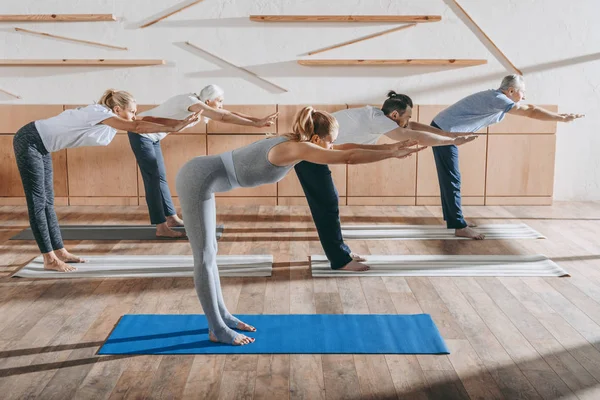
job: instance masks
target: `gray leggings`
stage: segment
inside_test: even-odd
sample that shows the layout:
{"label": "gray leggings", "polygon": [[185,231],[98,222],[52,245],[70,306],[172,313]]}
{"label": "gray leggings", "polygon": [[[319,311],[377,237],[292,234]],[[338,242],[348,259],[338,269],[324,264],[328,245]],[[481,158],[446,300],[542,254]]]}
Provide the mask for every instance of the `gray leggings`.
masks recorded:
{"label": "gray leggings", "polygon": [[33,234],[41,253],[47,253],[64,247],[56,213],[54,207],[53,172],[51,154],[46,150],[33,121],[20,129],[13,138],[13,147],[25,194],[30,224]]}
{"label": "gray leggings", "polygon": [[181,204],[183,217],[186,222],[186,232],[193,251],[194,265],[194,281],[197,294],[207,319],[209,328],[220,342],[233,343],[238,333],[233,330],[240,321],[229,313],[223,300],[218,269],[216,259],[217,253],[215,192],[227,192],[233,188],[222,160],[219,155],[194,158],[186,163],[179,171],[176,178],[176,188]]}

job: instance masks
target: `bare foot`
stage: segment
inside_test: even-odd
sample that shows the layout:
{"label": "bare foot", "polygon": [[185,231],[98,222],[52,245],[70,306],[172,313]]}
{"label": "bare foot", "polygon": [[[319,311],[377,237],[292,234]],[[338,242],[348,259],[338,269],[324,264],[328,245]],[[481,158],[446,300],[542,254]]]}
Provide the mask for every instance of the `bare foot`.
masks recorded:
{"label": "bare foot", "polygon": [[255,332],[256,330],[256,328],[243,322],[239,322],[237,325],[236,329],[244,331]]}
{"label": "bare foot", "polygon": [[[234,340],[233,343],[225,343],[228,344],[232,344],[238,346],[242,345],[246,345],[254,342],[255,340],[254,338],[250,338],[242,334],[238,334]],[[214,335],[212,331],[209,331],[209,340],[216,343],[221,343]]]}
{"label": "bare foot", "polygon": [[157,225],[156,236],[159,237],[169,237],[173,238],[184,237],[185,233],[173,230],[168,227],[166,223],[162,223],[164,224]]}
{"label": "bare foot", "polygon": [[370,268],[369,266],[361,263],[357,261],[354,260],[352,261],[341,268],[338,270],[349,271],[356,271],[360,272],[369,270]]}
{"label": "bare foot", "polygon": [[485,238],[485,235],[480,233],[473,229],[469,227],[465,227],[465,228],[455,230],[455,236],[469,238],[476,240],[481,240]]}
{"label": "bare foot", "polygon": [[78,256],[76,256],[63,249],[62,251],[59,250],[55,251],[55,253],[59,260],[68,263],[84,263],[88,262],[84,259]]}
{"label": "bare foot", "polygon": [[365,262],[366,260],[365,258],[357,254],[352,252],[351,254],[350,252],[350,256],[354,261],[361,262]]}
{"label": "bare foot", "polygon": [[185,222],[176,215],[172,215],[174,216],[168,216],[166,222],[168,227],[183,227]]}
{"label": "bare foot", "polygon": [[54,270],[60,272],[70,272],[76,270],[77,268],[67,264],[59,259],[55,259],[51,260],[45,260],[44,263],[44,269],[47,270]]}
{"label": "bare foot", "polygon": [[473,228],[477,227],[478,226],[477,223],[471,222],[467,222],[467,226]]}

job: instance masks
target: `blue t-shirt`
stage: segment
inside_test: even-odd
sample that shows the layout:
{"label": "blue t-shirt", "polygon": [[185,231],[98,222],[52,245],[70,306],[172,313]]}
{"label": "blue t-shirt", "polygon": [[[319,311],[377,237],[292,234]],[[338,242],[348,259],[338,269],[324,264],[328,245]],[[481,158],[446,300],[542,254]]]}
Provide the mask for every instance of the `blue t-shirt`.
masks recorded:
{"label": "blue t-shirt", "polygon": [[479,92],[464,98],[440,112],[433,120],[442,130],[450,132],[475,132],[483,128],[498,122],[502,121],[506,113],[514,107],[515,103],[499,90],[490,89],[485,91]]}

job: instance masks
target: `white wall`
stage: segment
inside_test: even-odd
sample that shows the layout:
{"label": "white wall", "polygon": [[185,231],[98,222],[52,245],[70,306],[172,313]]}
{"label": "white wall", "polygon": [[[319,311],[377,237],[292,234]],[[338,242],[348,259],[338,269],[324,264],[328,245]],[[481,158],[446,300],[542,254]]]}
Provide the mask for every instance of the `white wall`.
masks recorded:
{"label": "white wall", "polygon": [[[109,87],[130,90],[140,103],[154,103],[180,92],[197,91],[208,83],[217,83],[226,89],[226,102],[231,104],[298,103],[381,103],[388,89],[408,93],[417,104],[449,104],[472,92],[497,86],[502,76],[510,72],[453,10],[448,0],[206,0],[149,28],[136,29],[143,23],[190,0],[2,0],[1,14],[52,13],[115,13],[119,22],[81,23],[0,23],[0,52],[4,58],[155,58],[168,60],[167,66],[130,68],[66,67],[0,68],[0,88],[20,94],[24,99],[18,101],[0,93],[1,104],[90,103]],[[575,123],[559,125],[555,194],[556,200],[600,200],[600,158],[594,150],[600,147],[599,125],[600,55],[600,27],[592,19],[600,13],[600,2],[596,0],[461,0],[462,5],[516,66],[522,69],[527,81],[528,101],[539,104],[558,104],[560,111],[585,113],[588,117]],[[314,56],[322,58],[487,58],[488,65],[456,69],[404,67],[380,68],[319,68],[298,66],[295,61],[309,51],[390,28],[390,24],[272,24],[249,22],[248,14],[442,14],[442,20]],[[188,40],[236,64],[243,66],[290,90],[283,93],[182,44]],[[15,32],[14,26],[129,47],[127,52],[77,44]]]}

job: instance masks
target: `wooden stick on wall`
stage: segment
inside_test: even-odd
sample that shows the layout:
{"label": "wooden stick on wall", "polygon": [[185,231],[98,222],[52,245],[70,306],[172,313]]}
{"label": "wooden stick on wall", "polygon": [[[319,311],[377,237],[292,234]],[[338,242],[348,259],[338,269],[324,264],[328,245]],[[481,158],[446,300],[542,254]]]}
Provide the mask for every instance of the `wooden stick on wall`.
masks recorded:
{"label": "wooden stick on wall", "polygon": [[115,46],[97,42],[83,40],[66,37],[47,33],[43,32],[34,31],[16,27],[15,30],[17,31],[29,33],[46,37],[55,38],[66,40],[79,43],[88,44],[105,47],[114,49],[123,50],[129,50],[125,47]]}
{"label": "wooden stick on wall", "polygon": [[238,66],[211,53],[188,41],[184,42],[190,46],[196,49],[206,53],[219,60],[235,68],[245,72],[264,82],[265,82],[285,92],[288,92],[288,90],[265,79],[259,76],[253,72],[245,68]]}
{"label": "wooden stick on wall", "polygon": [[454,3],[461,11],[479,31],[498,52],[505,60],[519,75],[524,75],[508,58],[496,45],[486,33],[482,29],[472,18],[460,4],[455,0],[453,0]]}
{"label": "wooden stick on wall", "polygon": [[355,22],[370,23],[374,22],[381,23],[412,23],[437,22],[441,20],[441,16],[437,15],[349,15],[262,15],[250,15],[250,20],[257,22]]}
{"label": "wooden stick on wall", "polygon": [[114,14],[49,14],[45,15],[37,14],[19,14],[17,15],[0,15],[0,22],[88,22],[111,21],[116,21]]}
{"label": "wooden stick on wall", "polygon": [[15,94],[10,92],[3,89],[0,89],[0,93],[1,92],[16,98],[19,99],[21,99],[21,96]]}
{"label": "wooden stick on wall", "polygon": [[158,22],[186,9],[194,5],[199,3],[204,0],[196,0],[194,2],[184,6],[169,13],[163,16],[149,22],[141,26],[141,28],[144,28],[152,25]]}
{"label": "wooden stick on wall", "polygon": [[345,46],[363,41],[384,35],[390,33],[410,28],[415,26],[418,24],[414,23],[413,24],[401,26],[377,33],[360,38],[349,41],[339,44],[327,47],[319,50],[313,51],[308,53],[308,55],[312,55],[320,53]]}

